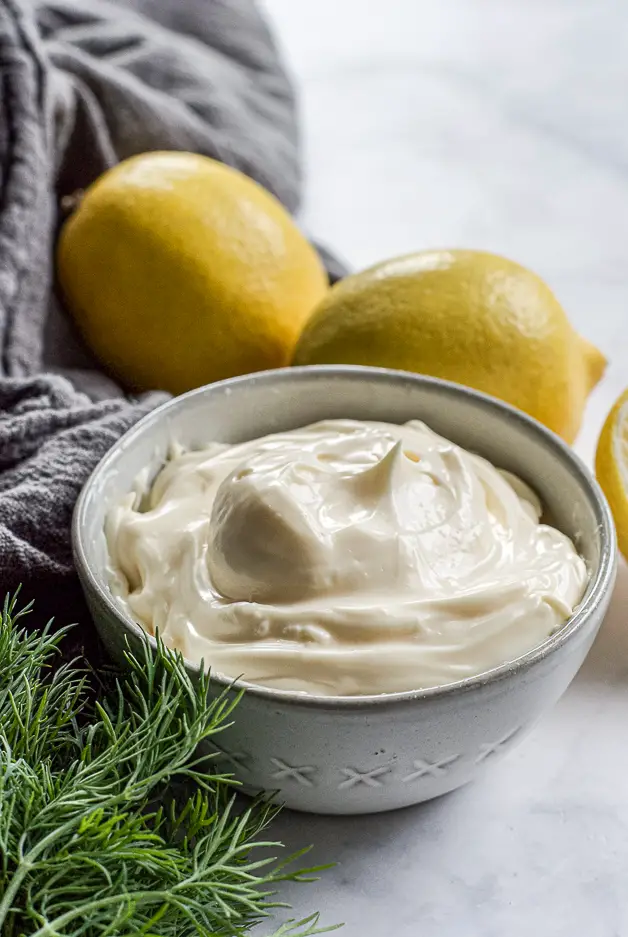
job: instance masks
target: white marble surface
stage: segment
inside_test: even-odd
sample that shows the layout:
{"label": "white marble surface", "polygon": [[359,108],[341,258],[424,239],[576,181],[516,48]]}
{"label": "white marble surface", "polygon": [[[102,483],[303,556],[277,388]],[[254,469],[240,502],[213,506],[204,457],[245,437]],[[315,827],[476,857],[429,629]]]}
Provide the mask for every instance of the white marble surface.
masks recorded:
{"label": "white marble surface", "polygon": [[[601,422],[613,399],[628,381],[628,4],[613,0],[265,0],[301,88],[308,178],[303,224],[357,267],[403,252],[434,246],[469,246],[499,251],[537,270],[555,290],[577,327],[612,359],[605,380],[592,397],[577,449],[590,461]],[[622,566],[612,611],[584,667],[565,697],[522,746],[473,786],[428,805],[378,817],[336,819],[284,814],[277,829],[291,847],[314,842],[314,860],[339,862],[318,885],[287,890],[299,913],[321,907],[326,923],[345,920],[344,937],[623,937],[628,934],[628,570]]]}

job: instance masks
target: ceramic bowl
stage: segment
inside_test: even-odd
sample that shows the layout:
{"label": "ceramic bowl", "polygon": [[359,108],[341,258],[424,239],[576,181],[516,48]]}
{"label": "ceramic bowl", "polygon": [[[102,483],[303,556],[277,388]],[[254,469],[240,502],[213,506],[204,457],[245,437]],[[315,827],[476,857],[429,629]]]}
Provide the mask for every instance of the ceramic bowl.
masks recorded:
{"label": "ceramic bowl", "polygon": [[[561,440],[532,419],[498,401],[460,386],[406,373],[358,367],[314,367],[261,373],[210,385],[172,400],[147,416],[114,445],[86,483],[75,509],[73,536],[76,564],[94,620],[109,653],[119,658],[127,637],[133,646],[142,632],[118,605],[108,590],[103,521],[109,506],[129,490],[136,475],[149,464],[156,474],[173,439],[195,448],[213,440],[237,442],[328,418],[368,419],[402,423],[418,417],[442,435],[525,479],[539,494],[553,523],[573,539],[588,565],[591,579],[581,605],[563,627],[525,656],[478,676],[439,688],[367,697],[319,697],[249,686],[237,710],[234,726],[220,734],[216,759],[251,792],[267,790],[290,807],[313,812],[344,814],[376,812],[405,806],[449,792],[481,774],[522,739],[542,713],[557,701],[580,667],[601,624],[610,599],[616,567],[614,527],[603,494],[583,464]],[[231,682],[217,673],[212,683],[219,692]]]}

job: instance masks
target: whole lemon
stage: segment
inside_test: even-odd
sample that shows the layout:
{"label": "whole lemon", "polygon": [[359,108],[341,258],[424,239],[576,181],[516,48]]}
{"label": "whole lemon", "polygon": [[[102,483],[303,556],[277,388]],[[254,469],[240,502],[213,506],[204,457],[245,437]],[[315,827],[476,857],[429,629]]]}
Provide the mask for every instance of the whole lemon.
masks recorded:
{"label": "whole lemon", "polygon": [[573,330],[564,311],[546,284],[535,274],[513,262],[489,253],[467,250],[439,250],[413,254],[385,262],[343,280],[331,289],[311,316],[297,344],[293,364],[350,363],[414,371],[464,384],[503,399],[532,415],[571,443],[578,430],[586,397],[602,375],[606,363],[602,354]]}
{"label": "whole lemon", "polygon": [[75,213],[66,221],[59,239],[57,261],[59,281],[68,306],[88,346],[115,375],[133,389],[161,388],[177,393],[227,377],[288,364],[305,320],[328,288],[327,277],[316,252],[304,238],[280,203],[266,190],[241,173],[207,157],[184,152],[153,152],[134,157],[105,172],[85,193]]}

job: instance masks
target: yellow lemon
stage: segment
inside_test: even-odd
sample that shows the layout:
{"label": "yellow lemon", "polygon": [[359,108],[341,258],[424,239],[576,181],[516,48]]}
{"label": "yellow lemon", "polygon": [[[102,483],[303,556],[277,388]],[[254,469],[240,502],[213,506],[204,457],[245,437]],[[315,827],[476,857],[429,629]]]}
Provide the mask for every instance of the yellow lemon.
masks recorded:
{"label": "yellow lemon", "polygon": [[606,362],[602,354],[573,330],[562,307],[544,282],[532,272],[502,257],[472,250],[442,250],[424,252],[390,260],[343,280],[330,290],[307,323],[296,348],[293,364],[351,363],[414,371],[464,384],[501,398],[532,415],[570,442],[577,434],[586,397],[604,372]]}
{"label": "yellow lemon", "polygon": [[177,393],[223,378],[288,364],[305,319],[327,290],[327,278],[318,256],[277,200],[244,174],[206,157],[182,152],[153,152],[131,158],[105,173],[87,190],[78,207],[62,228],[57,255],[58,276],[67,304],[88,345],[113,373],[133,389],[161,388]]}
{"label": "yellow lemon", "polygon": [[596,454],[596,475],[609,503],[616,524],[619,547],[624,557],[628,558],[628,389],[616,401],[606,420],[598,442]]}

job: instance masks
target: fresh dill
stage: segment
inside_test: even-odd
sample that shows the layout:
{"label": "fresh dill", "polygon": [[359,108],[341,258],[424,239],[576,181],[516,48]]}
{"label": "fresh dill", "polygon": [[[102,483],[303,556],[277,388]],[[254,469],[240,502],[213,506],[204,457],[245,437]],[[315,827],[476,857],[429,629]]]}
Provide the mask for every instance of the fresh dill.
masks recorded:
{"label": "fresh dill", "polygon": [[[160,645],[154,654],[146,643],[140,655],[128,654],[129,670],[92,692],[89,673],[59,660],[59,647],[66,630],[27,631],[22,620],[29,607],[17,610],[16,597],[6,600],[0,616],[0,935],[7,937],[238,937],[274,913],[276,884],[287,879],[309,881],[318,868],[290,873],[286,865],[267,853],[282,844],[266,841],[264,834],[277,809],[262,802],[238,809],[234,785],[227,777],[208,772],[207,754],[213,737],[230,719],[237,701],[225,694],[212,700],[207,676],[191,681],[180,658]],[[322,932],[317,915],[281,926],[274,935],[309,935]]]}

